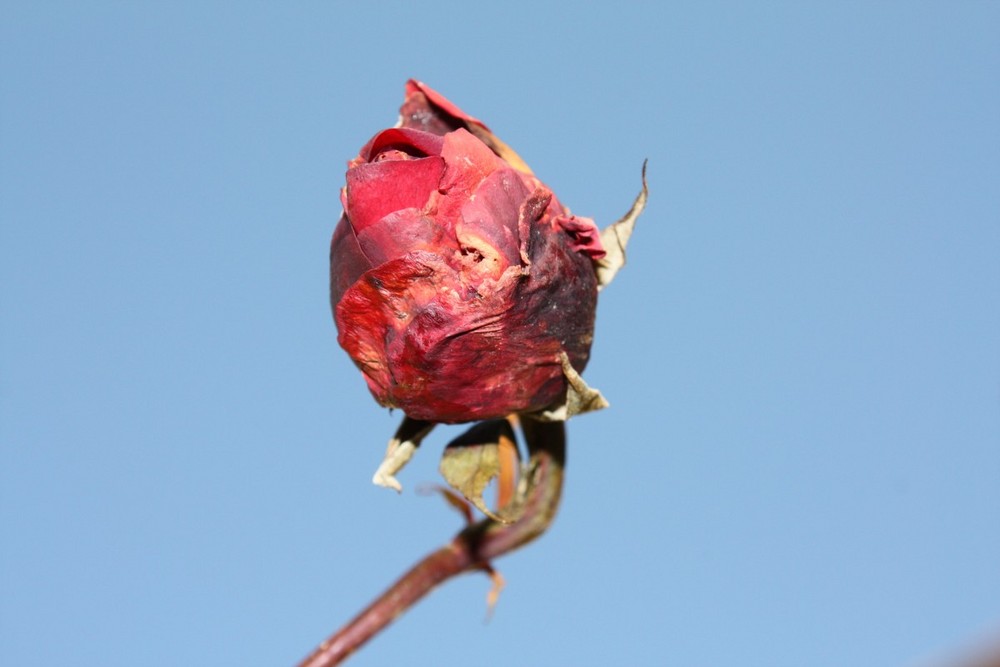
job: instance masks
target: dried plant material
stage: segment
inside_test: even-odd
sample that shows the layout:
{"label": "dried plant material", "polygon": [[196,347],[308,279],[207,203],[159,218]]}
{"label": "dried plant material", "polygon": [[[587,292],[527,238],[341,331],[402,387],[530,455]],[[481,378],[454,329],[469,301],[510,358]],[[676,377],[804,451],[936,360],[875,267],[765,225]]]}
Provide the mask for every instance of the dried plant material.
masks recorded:
{"label": "dried plant material", "polygon": [[500,515],[488,507],[482,497],[483,492],[492,479],[498,476],[501,470],[500,451],[502,441],[506,440],[513,444],[515,435],[507,419],[496,419],[476,424],[445,448],[439,467],[440,471],[450,486],[460,493],[478,509],[491,518],[502,521]]}
{"label": "dried plant material", "polygon": [[[601,232],[591,219],[574,216],[510,147],[481,123],[422,82],[410,80],[397,126],[377,132],[350,162],[340,196],[343,209],[330,246],[330,296],[339,343],[356,363],[377,403],[406,415],[372,481],[401,491],[396,475],[411,458],[434,424],[479,422],[445,448],[439,471],[455,491],[439,488],[448,503],[463,514],[468,525],[449,543],[422,559],[339,631],[321,644],[299,667],[329,667],[339,663],[441,582],[462,572],[483,571],[491,577],[487,614],[492,613],[505,582],[490,561],[542,536],[554,519],[562,492],[566,449],[564,420],[609,405],[581,376],[590,357],[598,292],[625,265],[625,249],[648,195],[643,164],[642,190],[626,216]],[[483,499],[484,489],[497,479],[497,509],[489,509]],[[528,461],[521,465],[513,427],[523,432]],[[473,505],[487,516],[473,524]]]}
{"label": "dried plant material", "polygon": [[557,406],[533,415],[538,421],[564,421],[575,415],[607,408],[609,404],[600,391],[590,387],[573,367],[566,352],[561,352],[560,359],[562,369],[567,381],[567,391],[563,401]]}
{"label": "dried plant material", "polygon": [[598,283],[598,289],[602,289],[611,282],[617,273],[626,263],[625,249],[629,241],[637,219],[644,209],[648,198],[648,188],[646,178],[646,161],[642,169],[642,189],[628,212],[619,220],[601,231],[600,239],[606,253],[604,257],[594,260]]}
{"label": "dried plant material", "polygon": [[423,438],[434,428],[434,423],[404,417],[402,422],[396,433],[389,442],[385,456],[375,473],[372,480],[374,484],[401,492],[402,487],[395,476],[405,465],[411,459]]}
{"label": "dried plant material", "polygon": [[566,391],[559,367],[550,361],[563,348],[581,373],[589,358],[596,310],[598,282],[595,261],[604,256],[599,229],[592,219],[574,215],[520,158],[481,123],[422,82],[409,81],[399,126],[378,131],[349,163],[341,198],[344,210],[331,241],[330,293],[339,342],[356,363],[375,399],[383,406],[399,409],[412,418],[443,423],[463,423],[543,410]]}
{"label": "dried plant material", "polygon": [[500,468],[497,483],[497,501],[496,506],[500,511],[513,500],[517,482],[520,463],[520,458],[516,443],[513,438],[507,438],[502,433],[499,442],[498,455]]}

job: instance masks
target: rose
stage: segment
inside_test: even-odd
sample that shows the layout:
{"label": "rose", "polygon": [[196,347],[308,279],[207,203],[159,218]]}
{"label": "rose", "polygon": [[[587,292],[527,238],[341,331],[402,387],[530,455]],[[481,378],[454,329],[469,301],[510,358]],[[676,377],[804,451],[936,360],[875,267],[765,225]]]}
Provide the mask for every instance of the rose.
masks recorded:
{"label": "rose", "polygon": [[550,410],[564,405],[575,382],[589,359],[598,286],[595,262],[605,255],[594,221],[571,215],[514,152],[477,121],[421,82],[409,81],[399,126],[378,132],[349,164],[341,197],[344,210],[334,233],[331,248],[331,297],[340,343],[363,373],[372,394],[382,405],[401,409],[410,419],[453,423]]}

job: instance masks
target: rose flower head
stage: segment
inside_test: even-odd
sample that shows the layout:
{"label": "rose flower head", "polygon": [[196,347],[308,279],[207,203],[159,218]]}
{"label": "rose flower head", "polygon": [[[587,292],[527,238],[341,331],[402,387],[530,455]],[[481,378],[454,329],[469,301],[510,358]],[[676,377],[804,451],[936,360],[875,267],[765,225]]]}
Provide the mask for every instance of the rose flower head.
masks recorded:
{"label": "rose flower head", "polygon": [[558,420],[607,405],[600,393],[587,386],[580,376],[588,360],[593,336],[597,294],[624,263],[624,247],[646,200],[646,185],[628,215],[601,232],[590,219],[572,215],[514,152],[481,123],[423,83],[409,80],[398,125],[378,132],[348,164],[345,187],[340,191],[343,211],[332,238],[330,292],[339,342],[362,372],[372,394],[381,405],[404,411],[404,420],[374,481],[399,489],[392,473],[400,468],[432,424],[495,420],[514,413],[542,420]]}
{"label": "rose flower head", "polygon": [[382,405],[399,409],[416,420],[455,423],[551,409],[566,401],[568,369],[578,374],[587,363],[593,335],[598,283],[594,262],[606,256],[594,221],[572,215],[522,161],[481,123],[420,82],[409,81],[399,126],[378,132],[349,164],[341,197],[344,210],[333,237],[331,253],[331,297],[340,342],[363,373],[373,395]]}

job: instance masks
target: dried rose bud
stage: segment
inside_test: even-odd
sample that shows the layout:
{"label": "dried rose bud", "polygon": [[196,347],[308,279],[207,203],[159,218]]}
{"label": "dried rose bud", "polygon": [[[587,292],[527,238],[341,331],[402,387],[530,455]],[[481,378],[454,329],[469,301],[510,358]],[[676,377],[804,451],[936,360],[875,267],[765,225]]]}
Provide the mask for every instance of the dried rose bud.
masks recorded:
{"label": "dried rose bud", "polygon": [[600,231],[590,219],[573,216],[512,151],[483,125],[424,84],[409,80],[399,126],[378,132],[350,163],[341,196],[344,212],[334,233],[331,250],[331,297],[340,343],[362,371],[372,393],[381,405],[398,408],[414,420],[452,423],[547,411],[556,418],[569,399],[603,402],[578,378],[590,355],[603,250]]}

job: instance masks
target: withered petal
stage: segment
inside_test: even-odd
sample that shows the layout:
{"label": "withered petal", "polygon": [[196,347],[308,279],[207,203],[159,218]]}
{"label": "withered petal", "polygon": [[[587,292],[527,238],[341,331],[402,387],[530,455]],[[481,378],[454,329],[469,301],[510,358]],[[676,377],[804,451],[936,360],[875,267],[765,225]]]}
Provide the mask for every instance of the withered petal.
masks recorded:
{"label": "withered petal", "polygon": [[566,215],[556,217],[554,222],[568,234],[571,246],[575,250],[588,256],[593,260],[603,259],[606,253],[601,240],[601,233],[592,219]]}
{"label": "withered petal", "polygon": [[510,169],[504,169],[491,173],[475,191],[474,196],[465,201],[461,210],[461,219],[456,225],[456,233],[460,246],[477,250],[485,255],[485,259],[495,261],[497,275],[511,265],[520,264],[520,238],[518,230],[519,209],[529,194],[518,173]]}
{"label": "withered petal", "polygon": [[359,246],[374,267],[411,252],[422,250],[439,252],[448,245],[444,230],[440,224],[419,209],[410,208],[395,211],[366,227],[357,235]]}
{"label": "withered petal", "polygon": [[474,118],[422,83],[410,81],[399,127],[377,133],[350,165],[344,199],[346,213],[338,225],[331,248],[331,295],[340,343],[363,372],[371,392],[382,405],[399,408],[410,418],[433,422],[463,422],[502,417],[511,413],[536,413],[566,403],[569,379],[586,367],[592,342],[597,293],[595,261],[604,254],[599,234],[591,219],[573,217],[513,152]]}
{"label": "withered petal", "polygon": [[417,127],[437,132],[442,134],[468,124],[476,125],[488,131],[486,125],[481,121],[464,112],[456,105],[439,93],[420,81],[411,79],[406,82],[405,93],[405,101],[402,110],[402,123],[404,127]]}
{"label": "withered petal", "polygon": [[371,269],[373,265],[365,255],[359,244],[352,226],[346,215],[342,215],[335,229],[331,243],[330,256],[330,291],[331,303],[335,305],[340,301],[342,296],[361,276],[365,272]]}
{"label": "withered petal", "polygon": [[401,150],[415,157],[435,156],[441,154],[442,142],[442,137],[433,133],[407,128],[388,128],[376,134],[359,152],[359,161],[365,162],[370,161],[381,152],[392,149]]}

